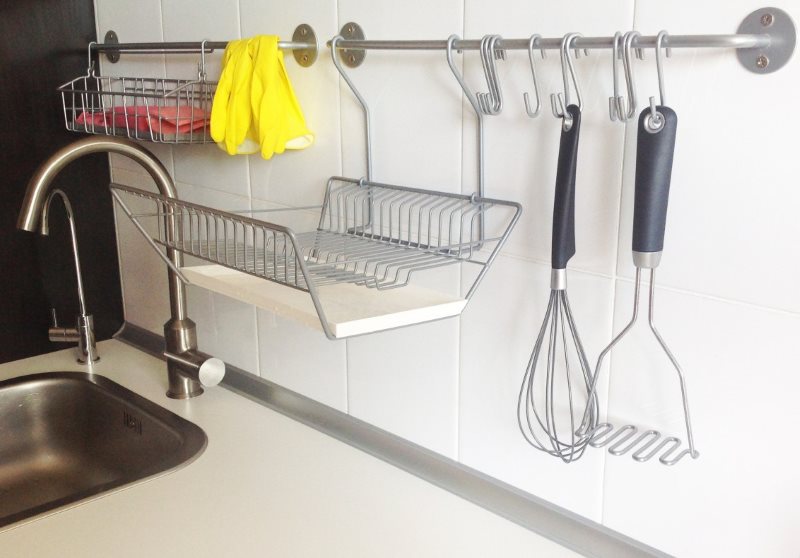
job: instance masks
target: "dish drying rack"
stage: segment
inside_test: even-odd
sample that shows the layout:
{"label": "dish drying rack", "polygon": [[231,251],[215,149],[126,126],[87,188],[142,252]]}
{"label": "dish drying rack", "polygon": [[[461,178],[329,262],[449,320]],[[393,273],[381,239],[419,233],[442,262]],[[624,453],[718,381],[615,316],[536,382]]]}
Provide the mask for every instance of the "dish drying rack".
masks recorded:
{"label": "dish drying rack", "polygon": [[[328,339],[342,338],[455,316],[465,307],[519,218],[522,206],[513,202],[411,188],[334,176],[328,181],[316,231],[298,232],[281,225],[112,183],[112,194],[122,210],[182,280],[321,327]],[[474,265],[478,272],[463,298],[409,284],[413,275],[461,263]],[[169,248],[212,264],[177,269],[161,250]],[[483,238],[478,223],[488,223],[499,234]],[[144,205],[144,211],[134,212],[130,206],[132,200]]]}
{"label": "dish drying rack", "polygon": [[[88,47],[88,67],[86,75],[80,76],[58,87],[61,97],[66,129],[73,132],[119,136],[135,140],[174,144],[213,143],[209,128],[211,109],[218,82],[207,80],[205,55],[226,46],[227,42],[204,41],[196,43],[140,43],[118,44],[116,33],[109,30],[102,45],[92,41]],[[138,53],[199,53],[198,76],[196,80],[140,77],[115,77],[96,75],[92,52],[105,52],[110,62],[119,61],[119,52]],[[292,41],[279,41],[279,48],[292,51],[297,62],[304,67],[310,66],[317,58],[317,39],[312,27],[302,24],[295,29]]]}

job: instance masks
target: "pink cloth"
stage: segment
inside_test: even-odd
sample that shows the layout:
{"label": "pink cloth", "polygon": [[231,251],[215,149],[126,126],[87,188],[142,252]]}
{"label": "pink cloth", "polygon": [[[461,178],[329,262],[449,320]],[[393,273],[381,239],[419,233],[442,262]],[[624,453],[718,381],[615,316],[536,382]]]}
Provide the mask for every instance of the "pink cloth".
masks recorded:
{"label": "pink cloth", "polygon": [[75,121],[79,125],[84,125],[90,132],[99,127],[106,128],[106,132],[115,128],[120,131],[124,130],[140,132],[166,134],[189,133],[193,131],[201,130],[207,126],[209,121],[206,112],[199,108],[187,106],[154,107],[138,105],[140,106],[117,107],[103,112],[95,112],[85,111],[79,114]]}

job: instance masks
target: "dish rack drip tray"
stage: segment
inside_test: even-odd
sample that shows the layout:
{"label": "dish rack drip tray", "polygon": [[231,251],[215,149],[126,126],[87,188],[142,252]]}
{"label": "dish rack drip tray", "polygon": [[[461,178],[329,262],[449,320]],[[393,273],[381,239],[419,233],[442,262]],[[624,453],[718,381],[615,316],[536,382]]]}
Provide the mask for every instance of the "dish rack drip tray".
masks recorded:
{"label": "dish rack drip tray", "polygon": [[[334,176],[328,181],[324,201],[320,207],[315,230],[297,232],[288,226],[253,218],[257,211],[237,212],[224,211],[112,183],[112,193],[119,206],[171,267],[171,261],[163,252],[175,250],[193,258],[194,265],[175,269],[183,280],[320,328],[331,340],[460,315],[519,218],[521,206],[514,202],[423,190]],[[460,264],[474,266],[468,285],[458,285],[458,275],[441,290],[429,287],[431,283],[447,283],[434,270]],[[307,209],[282,209],[266,211],[287,215],[294,222],[309,216]]]}

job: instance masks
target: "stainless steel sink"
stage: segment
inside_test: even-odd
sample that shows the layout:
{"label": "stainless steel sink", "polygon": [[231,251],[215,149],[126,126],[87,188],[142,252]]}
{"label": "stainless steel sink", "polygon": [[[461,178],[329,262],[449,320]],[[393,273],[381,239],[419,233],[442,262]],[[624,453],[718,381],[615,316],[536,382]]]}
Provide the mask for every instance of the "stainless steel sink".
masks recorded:
{"label": "stainless steel sink", "polygon": [[104,377],[84,373],[50,372],[16,378],[0,382],[0,527],[4,526],[166,471],[187,463],[202,454],[208,438],[199,427]]}

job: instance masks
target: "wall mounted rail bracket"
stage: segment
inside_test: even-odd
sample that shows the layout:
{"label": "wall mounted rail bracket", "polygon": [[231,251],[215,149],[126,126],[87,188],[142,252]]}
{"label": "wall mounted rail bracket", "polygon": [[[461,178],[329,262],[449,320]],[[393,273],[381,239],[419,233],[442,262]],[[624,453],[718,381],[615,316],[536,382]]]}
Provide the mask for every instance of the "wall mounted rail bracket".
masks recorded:
{"label": "wall mounted rail bracket", "polygon": [[[111,48],[107,50],[106,49],[105,53],[107,60],[111,63],[117,63],[120,59],[120,50]],[[115,45],[119,44],[119,40],[117,35],[115,31],[109,30],[104,37],[104,45]]]}
{"label": "wall mounted rail bracket", "polygon": [[[339,54],[340,58],[347,67],[352,68],[357,68],[362,64],[366,56],[366,50],[355,48],[340,49]],[[354,22],[347,22],[341,29],[340,34],[344,40],[365,40],[365,35],[363,29],[360,25]]]}
{"label": "wall mounted rail bracket", "polygon": [[794,52],[796,41],[796,29],[794,23],[788,13],[778,8],[767,7],[759,9],[748,15],[743,21],[737,30],[737,34],[768,34],[770,38],[769,45],[762,47],[737,50],[737,55],[740,62],[747,70],[759,74],[766,74],[774,72],[786,65]]}

